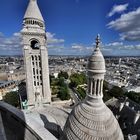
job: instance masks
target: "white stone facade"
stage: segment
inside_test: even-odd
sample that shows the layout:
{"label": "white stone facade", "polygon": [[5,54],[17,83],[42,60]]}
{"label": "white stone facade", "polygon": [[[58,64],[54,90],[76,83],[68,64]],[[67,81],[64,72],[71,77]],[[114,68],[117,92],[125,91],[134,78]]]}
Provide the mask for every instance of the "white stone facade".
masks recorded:
{"label": "white stone facade", "polygon": [[48,54],[46,46],[46,36],[44,20],[43,19],[37,4],[37,1],[35,0],[30,0],[29,4],[24,17],[23,24],[23,28],[21,32],[23,39],[24,58],[25,62],[26,74],[26,80],[27,90],[28,104],[31,105],[36,105],[42,103],[50,103],[51,101],[51,95],[49,78],[48,59]]}

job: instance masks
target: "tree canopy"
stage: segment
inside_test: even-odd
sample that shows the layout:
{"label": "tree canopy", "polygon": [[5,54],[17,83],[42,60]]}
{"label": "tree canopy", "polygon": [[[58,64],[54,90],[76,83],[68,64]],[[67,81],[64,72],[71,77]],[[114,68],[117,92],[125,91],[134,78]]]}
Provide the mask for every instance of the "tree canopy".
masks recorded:
{"label": "tree canopy", "polygon": [[133,91],[129,91],[131,92],[126,92],[125,95],[126,96],[137,103],[139,103],[140,105],[140,93],[137,93]]}
{"label": "tree canopy", "polygon": [[58,74],[58,78],[64,77],[62,78],[68,79],[69,77],[68,73],[63,71],[62,71]]}
{"label": "tree canopy", "polygon": [[13,105],[13,106],[18,107],[20,106],[18,93],[16,92],[10,92],[6,94],[3,99],[6,103]]}
{"label": "tree canopy", "polygon": [[83,73],[78,74],[80,73],[75,73],[71,75],[70,78],[70,82],[71,80],[70,85],[72,87],[78,87],[76,86],[81,85],[87,83],[86,75]]}

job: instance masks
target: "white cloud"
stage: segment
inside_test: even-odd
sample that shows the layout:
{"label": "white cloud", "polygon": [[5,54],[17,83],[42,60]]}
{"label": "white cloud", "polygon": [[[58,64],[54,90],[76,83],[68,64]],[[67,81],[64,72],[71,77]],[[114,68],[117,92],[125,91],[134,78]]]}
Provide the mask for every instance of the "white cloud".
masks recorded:
{"label": "white cloud", "polygon": [[113,51],[114,50],[140,50],[140,44],[132,45],[133,44],[127,45],[122,42],[112,42],[114,43],[109,43],[104,45],[103,50],[105,49],[109,49]]}
{"label": "white cloud", "polygon": [[[21,42],[22,44],[21,34],[19,33],[15,33],[10,37],[8,37],[8,38],[4,36],[4,34],[0,32],[0,54],[5,54],[3,55],[9,54],[13,54],[11,55],[18,54],[22,54],[22,46]],[[55,38],[55,34],[53,34],[49,32],[46,33],[47,37],[47,44],[48,42],[47,46],[50,50],[50,48],[53,49],[62,49],[64,46],[64,41],[63,39],[59,39]]]}
{"label": "white cloud", "polygon": [[71,45],[73,46],[70,48],[75,49],[81,50],[84,49],[84,46],[80,45]]}
{"label": "white cloud", "polygon": [[64,43],[64,39],[58,39],[54,36],[56,35],[49,32],[46,33],[47,39],[47,43],[50,44],[57,44]]}
{"label": "white cloud", "polygon": [[65,40],[63,39],[59,39],[55,37],[55,34],[48,32],[46,33],[47,39],[47,46],[49,54],[51,55],[54,54],[52,55],[57,54],[55,55],[60,54],[65,50],[64,44]]}
{"label": "white cloud", "polygon": [[114,5],[112,9],[109,13],[108,16],[111,17],[112,16],[116,13],[121,13],[126,10],[127,10],[128,4],[127,2],[127,4],[119,5]]}
{"label": "white cloud", "polygon": [[60,47],[56,47],[52,48],[54,47],[47,49],[49,50],[49,54],[64,55],[90,55],[93,51],[93,46],[88,46],[75,43],[73,44],[69,47],[68,46],[66,47],[64,46],[62,47],[58,46]]}
{"label": "white cloud", "polygon": [[12,37],[6,38],[1,32],[0,35],[0,48],[1,54],[6,51],[7,56],[9,54],[17,54],[18,51],[18,53],[21,52],[21,48],[22,50],[21,45],[21,37],[19,33],[14,33]]}
{"label": "white cloud", "polygon": [[107,44],[107,46],[122,46],[123,44],[123,42],[114,42]]}
{"label": "white cloud", "polygon": [[115,20],[110,22],[107,26],[109,27],[107,28],[112,28],[120,32],[120,36],[122,40],[135,41],[139,41],[140,39],[140,19],[139,21],[140,17],[140,7],[135,10],[130,12],[129,12],[125,14],[122,14],[121,17]]}

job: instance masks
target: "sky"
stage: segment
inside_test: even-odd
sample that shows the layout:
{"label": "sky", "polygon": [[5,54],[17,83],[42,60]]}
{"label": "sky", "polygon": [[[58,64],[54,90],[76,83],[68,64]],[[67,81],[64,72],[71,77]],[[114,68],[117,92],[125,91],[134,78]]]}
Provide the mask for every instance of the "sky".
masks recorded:
{"label": "sky", "polygon": [[[38,0],[38,4],[41,12],[44,18],[46,26],[46,33],[48,40],[48,49],[49,55],[87,55],[91,54],[95,45],[95,39],[98,33],[101,37],[101,49],[104,55],[111,56],[140,56],[140,0]],[[0,55],[18,55],[22,54],[22,48],[20,36],[20,31],[22,28],[22,23],[23,19],[29,0],[12,0],[1,0],[0,7]]]}

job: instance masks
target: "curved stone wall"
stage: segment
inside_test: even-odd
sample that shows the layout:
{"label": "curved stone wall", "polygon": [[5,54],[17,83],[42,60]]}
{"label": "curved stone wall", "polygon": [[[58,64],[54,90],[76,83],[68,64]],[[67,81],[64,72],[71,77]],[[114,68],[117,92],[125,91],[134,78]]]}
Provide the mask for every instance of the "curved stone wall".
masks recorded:
{"label": "curved stone wall", "polygon": [[2,118],[0,122],[4,127],[6,138],[8,140],[57,140],[48,130],[43,127],[29,116],[30,115],[26,115],[21,111],[13,107],[12,106],[1,101],[0,102],[0,110],[1,118]]}

